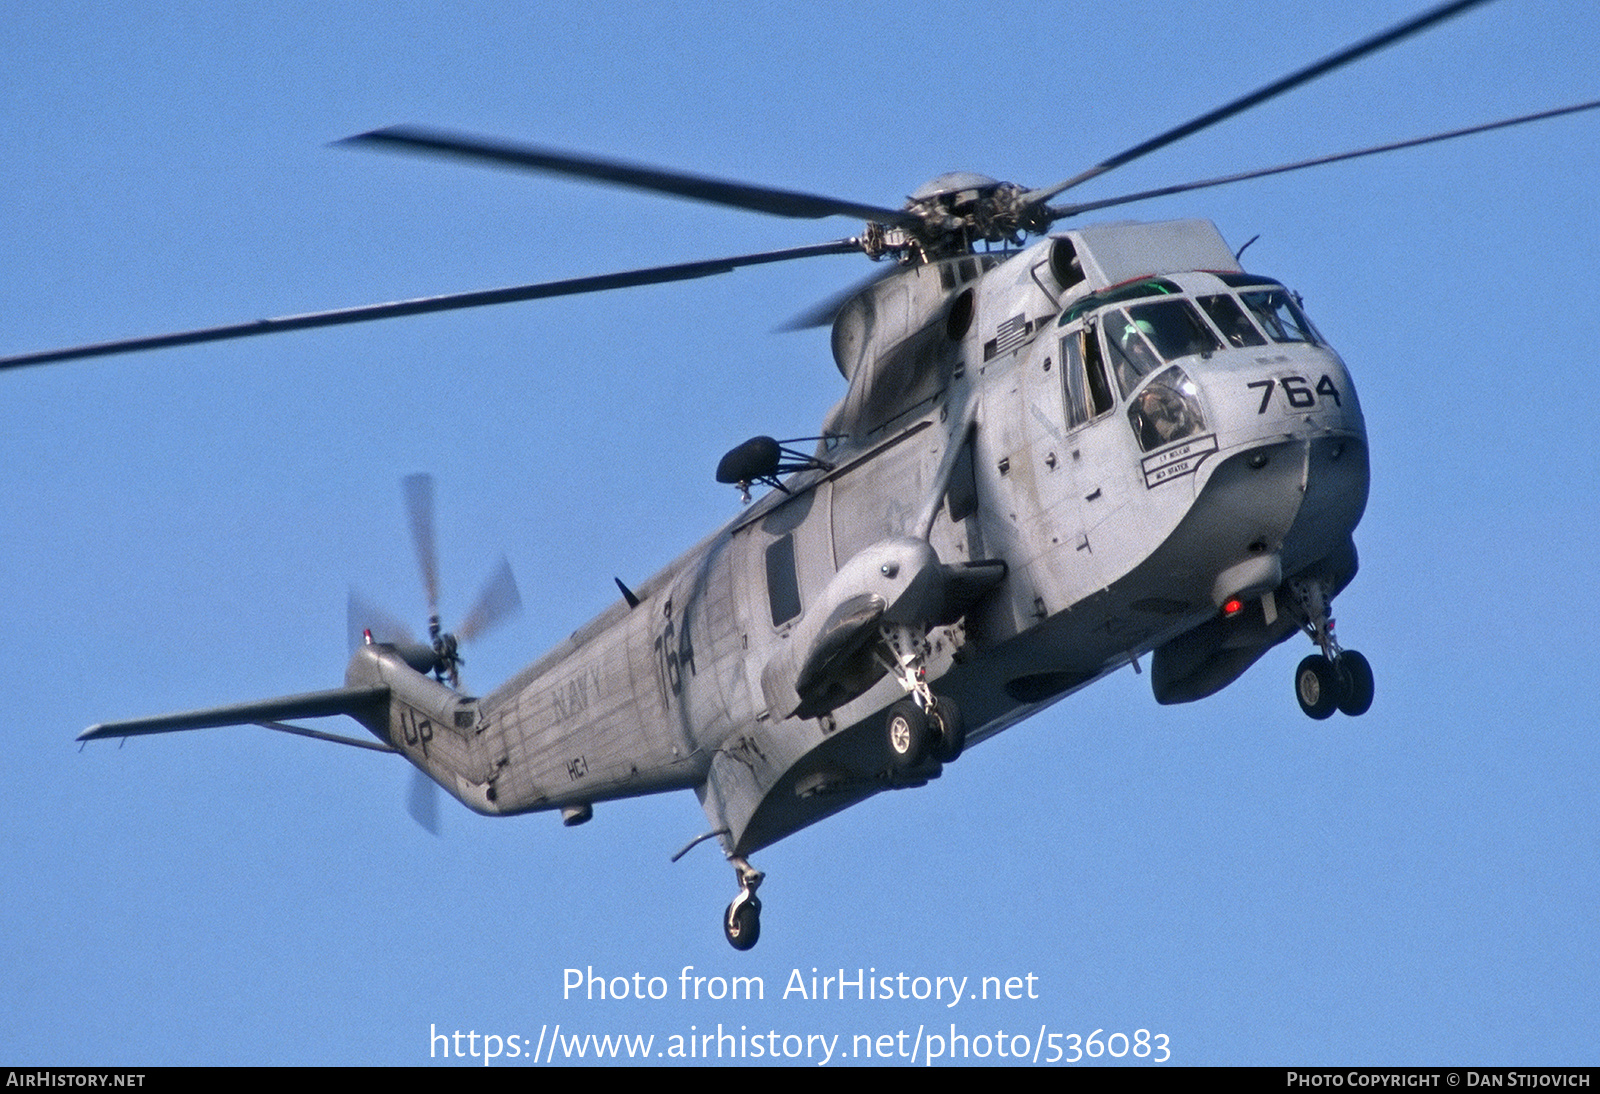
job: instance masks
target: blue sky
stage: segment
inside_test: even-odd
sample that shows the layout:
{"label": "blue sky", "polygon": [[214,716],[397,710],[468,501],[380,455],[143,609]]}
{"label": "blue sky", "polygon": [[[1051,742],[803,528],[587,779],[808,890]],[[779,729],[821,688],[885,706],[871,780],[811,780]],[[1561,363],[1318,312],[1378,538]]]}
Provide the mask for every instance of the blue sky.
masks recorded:
{"label": "blue sky", "polygon": [[[1342,639],[1373,661],[1378,699],[1365,719],[1307,722],[1289,688],[1305,643],[1282,646],[1219,697],[1165,709],[1126,671],[973,750],[927,789],[883,795],[761,853],[764,939],[735,955],[716,927],[733,875],[712,846],[667,860],[707,823],[691,794],[606,805],[576,831],[546,815],[489,821],[450,805],[436,839],[407,818],[400,760],[244,728],[75,748],[90,723],[334,686],[343,678],[347,586],[423,624],[398,482],[416,469],[436,475],[445,612],[458,618],[502,551],[518,573],[526,612],[467,654],[466,683],[486,691],[586,620],[737,509],[736,493],[712,481],[719,455],[749,434],[809,435],[842,391],[823,332],[774,336],[772,326],[866,272],[860,259],[826,258],[691,283],[0,375],[0,513],[10,649],[0,813],[0,1061],[20,1064],[427,1063],[431,1027],[537,1040],[541,1031],[683,1035],[715,1028],[841,1037],[939,1031],[1016,1035],[1162,1032],[1177,1063],[1596,1063],[1600,763],[1592,713],[1600,445],[1587,415],[1599,334],[1592,199],[1600,120],[1591,114],[1410,153],[1143,204],[1128,217],[1209,216],[1255,269],[1293,285],[1355,375],[1372,438],[1374,490],[1358,539],[1363,572],[1335,607]],[[1027,4],[611,5],[544,14],[479,4],[358,5],[326,0],[234,12],[186,2],[14,4],[0,57],[0,351],[12,352],[266,316],[797,245],[853,234],[852,222],[798,223],[483,169],[325,147],[331,140],[401,120],[447,126],[890,205],[930,176],[962,168],[1042,186],[1412,13],[1410,3]],[[1095,182],[1083,199],[1244,169],[1595,98],[1592,5],[1504,0]],[[780,998],[795,969],[1036,979],[1037,1000],[840,1003]],[[566,968],[667,981],[661,1002],[563,1000]],[[752,1004],[678,999],[680,969],[763,977],[768,998]]]}

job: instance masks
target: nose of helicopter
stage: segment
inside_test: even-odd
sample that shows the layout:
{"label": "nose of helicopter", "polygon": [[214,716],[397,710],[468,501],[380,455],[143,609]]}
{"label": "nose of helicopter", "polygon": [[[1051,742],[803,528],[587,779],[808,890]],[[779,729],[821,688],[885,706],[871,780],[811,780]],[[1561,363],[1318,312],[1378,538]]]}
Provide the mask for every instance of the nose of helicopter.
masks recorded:
{"label": "nose of helicopter", "polygon": [[1353,385],[1340,358],[1324,345],[1299,345],[1218,352],[1198,378],[1214,428],[1214,453],[1201,453],[1204,463],[1194,478],[1197,506],[1217,518],[1217,547],[1232,543],[1232,549],[1218,551],[1219,575],[1213,594],[1218,603],[1268,579],[1251,568],[1251,560],[1269,560],[1274,574],[1291,575],[1344,548],[1363,513],[1369,490],[1369,466],[1364,422]]}
{"label": "nose of helicopter", "polygon": [[1219,454],[1225,455],[1238,449],[1293,437],[1343,436],[1365,440],[1365,426],[1356,391],[1347,371],[1337,354],[1325,346],[1304,344],[1228,350],[1215,354],[1196,378],[1203,389],[1214,427]]}

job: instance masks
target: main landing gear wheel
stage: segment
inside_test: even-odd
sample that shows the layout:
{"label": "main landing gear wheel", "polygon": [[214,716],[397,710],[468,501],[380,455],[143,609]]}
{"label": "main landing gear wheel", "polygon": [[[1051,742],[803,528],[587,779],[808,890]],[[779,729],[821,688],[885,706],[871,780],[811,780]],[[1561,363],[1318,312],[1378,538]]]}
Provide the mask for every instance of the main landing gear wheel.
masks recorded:
{"label": "main landing gear wheel", "polygon": [[1348,716],[1360,716],[1369,710],[1373,702],[1375,686],[1371,668],[1365,657],[1354,650],[1344,650],[1332,661],[1320,654],[1309,656],[1302,661],[1296,673],[1296,694],[1303,711],[1310,717],[1321,720],[1331,716],[1335,708]]}
{"label": "main landing gear wheel", "polygon": [[953,701],[944,697],[937,697],[931,717],[936,736],[932,743],[932,755],[941,763],[949,763],[959,758],[964,748],[966,736],[966,728],[959,709]]}
{"label": "main landing gear wheel", "polygon": [[900,772],[909,771],[920,764],[927,749],[930,730],[929,717],[916,702],[908,698],[896,702],[889,709],[886,721],[887,741],[893,767]]}
{"label": "main landing gear wheel", "polygon": [[1306,657],[1300,664],[1295,677],[1297,698],[1304,713],[1313,719],[1322,720],[1328,718],[1338,708],[1343,690],[1332,662],[1320,653]]}
{"label": "main landing gear wheel", "polygon": [[1375,688],[1373,675],[1370,665],[1364,656],[1354,650],[1344,650],[1333,664],[1339,675],[1342,691],[1337,708],[1346,715],[1358,716],[1367,712],[1372,705]]}
{"label": "main landing gear wheel", "polygon": [[1296,579],[1290,585],[1303,629],[1321,652],[1305,658],[1296,670],[1295,685],[1297,698],[1305,715],[1319,720],[1328,718],[1336,708],[1349,716],[1360,716],[1370,709],[1374,695],[1374,679],[1368,660],[1355,650],[1342,650],[1334,635],[1334,621],[1330,613],[1329,585],[1325,579]]}

